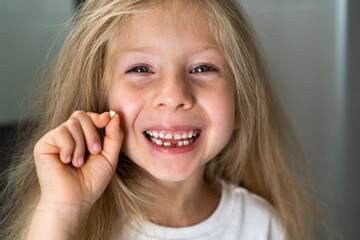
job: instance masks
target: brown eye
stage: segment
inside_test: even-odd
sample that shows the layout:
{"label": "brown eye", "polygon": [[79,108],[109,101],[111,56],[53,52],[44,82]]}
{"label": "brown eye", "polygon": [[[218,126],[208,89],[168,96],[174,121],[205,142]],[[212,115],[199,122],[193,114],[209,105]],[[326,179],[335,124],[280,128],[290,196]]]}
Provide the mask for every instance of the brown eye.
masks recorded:
{"label": "brown eye", "polygon": [[208,66],[202,65],[203,66],[199,66],[195,68],[192,70],[191,69],[191,73],[199,73],[212,71],[214,70],[213,68]]}

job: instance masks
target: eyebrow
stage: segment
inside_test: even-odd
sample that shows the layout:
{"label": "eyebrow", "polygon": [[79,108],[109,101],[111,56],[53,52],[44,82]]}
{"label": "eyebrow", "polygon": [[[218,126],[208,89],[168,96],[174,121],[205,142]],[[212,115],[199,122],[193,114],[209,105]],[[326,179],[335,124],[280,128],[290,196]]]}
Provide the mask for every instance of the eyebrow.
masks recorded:
{"label": "eyebrow", "polygon": [[133,48],[122,51],[119,55],[119,56],[134,52],[137,53],[146,53],[154,51],[152,49],[154,48],[148,47],[140,47],[138,48]]}
{"label": "eyebrow", "polygon": [[222,51],[218,46],[214,45],[209,45],[207,46],[202,46],[195,49],[191,54],[193,55],[205,52],[209,50],[213,50],[217,52],[222,53]]}
{"label": "eyebrow", "polygon": [[[133,48],[122,51],[121,52],[117,57],[118,60],[121,57],[130,53],[143,53],[145,54],[150,53],[150,54],[154,52],[154,48],[150,47],[141,47],[137,48]],[[209,45],[205,46],[201,46],[194,49],[190,54],[193,55],[199,54],[205,52],[209,50],[213,50],[222,54],[222,52],[220,48],[218,46],[214,45]]]}

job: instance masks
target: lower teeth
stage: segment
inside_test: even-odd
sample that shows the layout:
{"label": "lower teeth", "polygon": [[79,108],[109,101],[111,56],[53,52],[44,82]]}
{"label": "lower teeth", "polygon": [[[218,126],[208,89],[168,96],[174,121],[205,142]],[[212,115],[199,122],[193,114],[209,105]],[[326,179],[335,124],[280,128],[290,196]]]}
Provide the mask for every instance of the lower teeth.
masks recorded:
{"label": "lower teeth", "polygon": [[173,146],[187,146],[192,144],[198,137],[198,135],[194,136],[191,139],[180,141],[173,143],[167,141],[163,141],[159,139],[158,139],[148,136],[153,143],[160,146],[170,147]]}

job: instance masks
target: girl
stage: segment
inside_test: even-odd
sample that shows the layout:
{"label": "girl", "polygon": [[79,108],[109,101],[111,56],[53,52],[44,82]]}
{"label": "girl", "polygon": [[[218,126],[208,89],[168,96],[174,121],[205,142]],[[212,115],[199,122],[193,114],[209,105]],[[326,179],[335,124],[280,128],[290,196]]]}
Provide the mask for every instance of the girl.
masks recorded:
{"label": "girl", "polygon": [[[276,101],[271,94],[268,79],[248,25],[234,1],[202,0],[94,0],[85,2],[74,20],[74,27],[53,68],[36,133],[10,172],[5,196],[7,201],[1,239],[163,239],[308,239],[309,227],[308,197],[291,171],[290,160],[298,157],[292,135]],[[117,112],[112,118],[110,109]]]}

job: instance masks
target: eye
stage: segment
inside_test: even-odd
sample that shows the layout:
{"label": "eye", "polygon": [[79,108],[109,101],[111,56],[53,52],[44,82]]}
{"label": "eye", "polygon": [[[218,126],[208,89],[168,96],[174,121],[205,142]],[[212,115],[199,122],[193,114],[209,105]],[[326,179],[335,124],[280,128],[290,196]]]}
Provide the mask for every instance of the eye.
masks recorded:
{"label": "eye", "polygon": [[215,69],[209,66],[203,65],[201,65],[196,67],[189,73],[200,73],[205,72],[214,71]]}
{"label": "eye", "polygon": [[127,73],[133,72],[138,73],[153,73],[148,67],[144,66],[137,66],[133,67],[129,70],[128,69]]}

